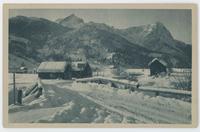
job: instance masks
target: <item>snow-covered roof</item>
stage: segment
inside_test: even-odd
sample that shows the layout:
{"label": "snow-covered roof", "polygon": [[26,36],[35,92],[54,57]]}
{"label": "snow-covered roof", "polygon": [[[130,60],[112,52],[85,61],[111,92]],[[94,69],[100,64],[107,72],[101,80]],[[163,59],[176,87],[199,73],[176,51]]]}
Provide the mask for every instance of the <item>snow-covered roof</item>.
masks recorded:
{"label": "snow-covered roof", "polygon": [[85,69],[87,62],[83,61],[79,61],[75,62],[72,62],[72,69],[75,71],[81,71]]}
{"label": "snow-covered roof", "polygon": [[67,62],[62,61],[58,62],[52,61],[50,62],[42,62],[39,66],[37,72],[64,72],[65,70],[66,65],[67,67]]}
{"label": "snow-covered roof", "polygon": [[161,60],[157,59],[159,58],[154,58],[153,60],[148,63],[148,66],[150,66],[153,62],[158,61],[165,66],[167,66],[167,63],[165,61]]}
{"label": "snow-covered roof", "polygon": [[19,68],[21,69],[20,70],[28,69],[27,68],[23,66]]}

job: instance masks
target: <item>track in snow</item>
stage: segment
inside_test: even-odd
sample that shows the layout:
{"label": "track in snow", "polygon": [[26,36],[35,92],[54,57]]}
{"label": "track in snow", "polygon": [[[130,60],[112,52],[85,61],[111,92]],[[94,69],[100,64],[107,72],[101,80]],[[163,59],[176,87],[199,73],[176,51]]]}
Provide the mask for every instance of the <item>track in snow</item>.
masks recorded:
{"label": "track in snow", "polygon": [[[191,119],[191,104],[187,102],[182,101],[173,99],[167,99],[163,97],[150,97],[146,96],[141,93],[136,93],[128,94],[128,92],[124,90],[112,89],[112,87],[102,85],[90,84],[80,84],[74,85],[68,82],[60,81],[62,82],[43,81],[44,93],[43,99],[35,101],[34,108],[26,111],[20,111],[9,114],[9,118],[11,122],[36,122],[42,120],[42,122],[49,122],[50,117],[51,118],[50,122],[55,123],[63,122],[90,123],[104,123],[108,121],[112,123],[121,123],[125,119],[131,119],[135,123],[190,123]],[[73,106],[66,110],[64,109],[73,101]],[[27,102],[29,106],[31,102]]]}

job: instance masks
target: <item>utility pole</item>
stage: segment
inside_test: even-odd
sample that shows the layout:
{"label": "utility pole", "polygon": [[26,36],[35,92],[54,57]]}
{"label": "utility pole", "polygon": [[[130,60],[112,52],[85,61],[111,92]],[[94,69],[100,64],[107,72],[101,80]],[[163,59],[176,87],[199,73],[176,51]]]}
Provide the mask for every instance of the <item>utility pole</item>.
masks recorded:
{"label": "utility pole", "polygon": [[14,100],[13,99],[14,103],[15,106],[16,103],[15,99],[16,99],[15,95],[16,91],[15,84],[15,72],[13,72],[13,92],[14,96],[13,94]]}

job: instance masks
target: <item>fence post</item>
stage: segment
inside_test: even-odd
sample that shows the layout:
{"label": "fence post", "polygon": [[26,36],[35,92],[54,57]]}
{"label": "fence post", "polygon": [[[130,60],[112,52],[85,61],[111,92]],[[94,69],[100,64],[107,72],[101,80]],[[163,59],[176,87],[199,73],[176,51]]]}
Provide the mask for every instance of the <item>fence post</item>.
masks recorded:
{"label": "fence post", "polygon": [[159,92],[157,91],[156,90],[155,96],[159,96]]}
{"label": "fence post", "polygon": [[22,104],[22,90],[18,90],[17,94],[18,92],[18,96],[17,101],[19,104]]}
{"label": "fence post", "polygon": [[15,82],[15,71],[13,74],[13,93],[14,99],[13,97],[14,101],[13,99],[14,106],[16,103],[16,99],[15,101],[16,97],[16,93]]}

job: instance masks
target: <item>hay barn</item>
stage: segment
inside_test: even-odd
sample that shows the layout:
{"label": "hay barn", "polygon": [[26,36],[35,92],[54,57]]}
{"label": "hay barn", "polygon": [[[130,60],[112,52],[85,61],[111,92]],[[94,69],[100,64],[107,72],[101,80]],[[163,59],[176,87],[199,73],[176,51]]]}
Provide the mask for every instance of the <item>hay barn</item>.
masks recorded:
{"label": "hay barn", "polygon": [[77,62],[68,63],[63,61],[59,62],[55,62],[57,61],[53,62],[42,62],[39,66],[37,70],[38,76],[39,78],[44,79],[71,79],[72,77],[75,78],[82,78],[91,77],[92,75],[92,70],[89,64],[86,62],[81,61]]}
{"label": "hay barn", "polygon": [[71,79],[71,65],[69,63],[65,62],[42,62],[39,66],[37,71],[38,75],[39,78],[44,79]]}
{"label": "hay barn", "polygon": [[166,74],[167,70],[167,64],[163,61],[160,60],[156,58],[155,58],[150,62],[149,62],[148,66],[150,69],[150,73],[151,77],[153,75],[161,74],[159,73],[165,72]]}

